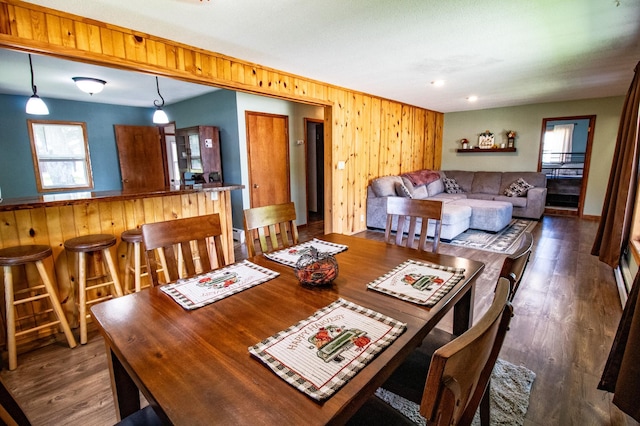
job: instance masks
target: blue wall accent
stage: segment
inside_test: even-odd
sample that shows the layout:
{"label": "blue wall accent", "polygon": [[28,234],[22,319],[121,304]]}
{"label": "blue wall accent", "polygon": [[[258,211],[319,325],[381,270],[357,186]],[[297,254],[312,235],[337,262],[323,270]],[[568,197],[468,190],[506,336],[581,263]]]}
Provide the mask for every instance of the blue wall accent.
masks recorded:
{"label": "blue wall accent", "polygon": [[[238,184],[242,182],[241,173],[237,111],[237,100],[235,92],[221,89],[208,94],[170,105],[165,108],[169,116],[170,121],[175,121],[177,129],[201,125],[215,126],[219,128],[220,136],[223,178],[224,182]],[[234,190],[231,195],[233,226],[239,228],[243,228],[243,216],[242,191]]]}
{"label": "blue wall accent", "polygon": [[63,100],[48,98],[44,99],[51,113],[46,116],[35,116],[24,113],[27,100],[26,96],[0,95],[0,127],[1,131],[0,144],[0,186],[3,198],[31,197],[40,195],[37,190],[27,125],[27,119],[73,121],[85,122],[86,126],[95,191],[116,190],[122,189],[118,155],[115,140],[114,124],[133,125],[152,125],[153,108],[128,107],[104,104]]}

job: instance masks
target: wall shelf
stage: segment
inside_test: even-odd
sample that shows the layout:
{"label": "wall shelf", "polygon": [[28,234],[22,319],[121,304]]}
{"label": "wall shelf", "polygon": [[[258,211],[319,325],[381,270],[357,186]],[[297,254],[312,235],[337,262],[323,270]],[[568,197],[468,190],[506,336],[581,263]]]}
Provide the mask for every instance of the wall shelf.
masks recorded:
{"label": "wall shelf", "polygon": [[516,152],[516,148],[514,147],[509,147],[505,148],[479,148],[459,149],[455,150],[459,153],[478,153],[499,152]]}

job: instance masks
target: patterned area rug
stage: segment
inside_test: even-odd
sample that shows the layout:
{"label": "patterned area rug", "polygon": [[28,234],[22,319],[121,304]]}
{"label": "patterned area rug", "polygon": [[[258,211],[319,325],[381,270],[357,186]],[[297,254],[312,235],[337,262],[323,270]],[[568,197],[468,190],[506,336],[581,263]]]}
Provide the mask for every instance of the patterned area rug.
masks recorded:
{"label": "patterned area rug", "polygon": [[[522,366],[517,366],[506,361],[498,359],[494,368],[491,380],[490,409],[490,425],[495,426],[522,426],[529,404],[531,388],[536,376],[534,372]],[[426,425],[426,419],[419,414],[419,405],[384,389],[380,387],[376,392],[377,396],[392,406],[418,425]],[[471,426],[480,426],[478,412]]]}
{"label": "patterned area rug", "polygon": [[492,233],[484,231],[469,229],[451,240],[443,243],[475,249],[507,254],[512,254],[519,246],[519,237],[526,231],[530,231],[536,226],[538,222],[533,220],[519,219],[514,219],[504,229],[496,233]]}

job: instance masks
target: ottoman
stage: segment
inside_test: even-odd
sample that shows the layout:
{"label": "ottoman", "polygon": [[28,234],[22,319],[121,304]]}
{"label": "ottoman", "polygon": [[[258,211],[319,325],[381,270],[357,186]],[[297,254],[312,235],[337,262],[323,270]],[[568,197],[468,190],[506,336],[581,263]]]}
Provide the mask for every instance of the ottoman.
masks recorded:
{"label": "ottoman", "polygon": [[476,229],[492,232],[497,232],[501,230],[509,224],[512,218],[513,205],[508,202],[474,199],[462,199],[447,203],[463,206],[467,206],[471,207],[472,211],[469,228]]}

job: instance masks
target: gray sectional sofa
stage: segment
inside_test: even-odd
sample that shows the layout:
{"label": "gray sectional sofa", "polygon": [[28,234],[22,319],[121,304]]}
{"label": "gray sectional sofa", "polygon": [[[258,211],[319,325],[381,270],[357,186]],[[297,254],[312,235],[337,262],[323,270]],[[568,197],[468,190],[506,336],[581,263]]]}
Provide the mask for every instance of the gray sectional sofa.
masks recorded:
{"label": "gray sectional sofa", "polygon": [[[446,170],[432,172],[426,184],[415,185],[405,176],[387,176],[374,179],[368,187],[367,202],[367,228],[385,229],[386,223],[386,199],[390,196],[409,196],[413,198],[438,200],[444,202],[441,238],[448,241],[469,228],[479,229],[496,232],[510,222],[512,216],[539,220],[544,212],[547,191],[545,174],[536,172],[497,172]],[[507,196],[504,191],[520,178],[533,187],[528,189],[524,196]],[[462,192],[456,193],[448,193],[445,187],[445,179],[455,179]]]}

